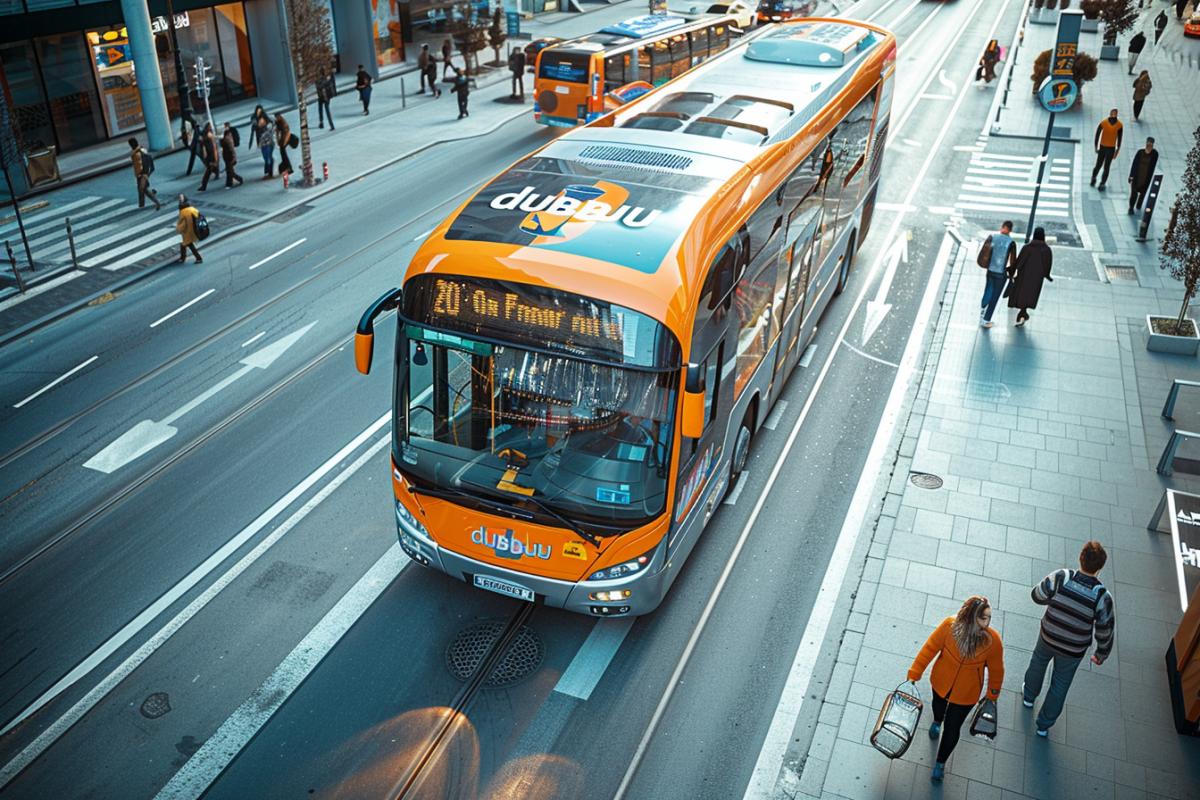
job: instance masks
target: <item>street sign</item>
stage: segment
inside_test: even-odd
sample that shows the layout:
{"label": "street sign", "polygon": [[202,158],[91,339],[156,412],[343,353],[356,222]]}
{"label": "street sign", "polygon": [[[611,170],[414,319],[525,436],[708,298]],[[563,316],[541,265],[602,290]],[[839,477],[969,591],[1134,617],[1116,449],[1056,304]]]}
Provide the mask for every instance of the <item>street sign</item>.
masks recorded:
{"label": "street sign", "polygon": [[505,11],[506,21],[507,37],[511,39],[519,38],[520,34],[520,14],[516,11]]}
{"label": "street sign", "polygon": [[1082,11],[1067,9],[1060,12],[1057,30],[1056,40],[1050,74],[1056,76],[1074,77],[1074,65],[1078,49],[1078,44],[1083,16]]}
{"label": "street sign", "polygon": [[1167,489],[1161,499],[1148,528],[1158,532],[1164,512],[1169,513],[1169,522],[1177,586],[1181,610],[1187,611],[1190,596],[1200,584],[1200,536],[1200,496],[1175,490]]}
{"label": "street sign", "polygon": [[1140,221],[1137,241],[1146,241],[1148,237],[1149,228],[1153,212],[1155,209],[1160,191],[1163,178],[1163,174],[1159,173],[1154,176],[1146,197],[1144,210]]}
{"label": "street sign", "polygon": [[1059,113],[1070,109],[1079,98],[1079,89],[1073,78],[1050,75],[1041,84],[1038,91],[1038,100],[1045,109],[1052,113]]}

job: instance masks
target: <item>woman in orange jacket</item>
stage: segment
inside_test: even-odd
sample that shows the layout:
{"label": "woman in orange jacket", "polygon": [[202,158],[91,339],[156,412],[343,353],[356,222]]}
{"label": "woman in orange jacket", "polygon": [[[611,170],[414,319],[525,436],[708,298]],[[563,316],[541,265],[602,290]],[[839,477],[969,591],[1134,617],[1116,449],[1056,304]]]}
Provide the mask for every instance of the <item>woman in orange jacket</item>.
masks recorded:
{"label": "woman in orange jacket", "polygon": [[973,596],[965,601],[955,616],[944,619],[932,633],[916,657],[908,673],[908,680],[918,681],[931,661],[935,660],[930,678],[934,694],[932,708],[935,720],[928,733],[932,739],[941,738],[931,780],[938,782],[942,780],[946,762],[959,740],[962,725],[975,704],[980,699],[983,688],[985,666],[988,674],[988,698],[998,699],[1004,676],[1003,648],[1000,636],[990,628],[991,608],[987,597]]}

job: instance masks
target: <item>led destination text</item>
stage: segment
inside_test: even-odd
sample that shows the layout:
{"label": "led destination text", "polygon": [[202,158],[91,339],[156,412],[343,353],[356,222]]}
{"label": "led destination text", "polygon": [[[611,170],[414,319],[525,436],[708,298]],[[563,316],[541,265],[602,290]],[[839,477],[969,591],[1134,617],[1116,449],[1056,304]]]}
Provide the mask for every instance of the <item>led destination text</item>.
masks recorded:
{"label": "led destination text", "polygon": [[437,278],[434,285],[433,312],[437,316],[459,319],[474,318],[489,322],[501,321],[531,328],[539,328],[546,331],[567,332],[576,336],[618,344],[624,339],[620,319],[601,317],[533,303],[516,292],[501,292]]}

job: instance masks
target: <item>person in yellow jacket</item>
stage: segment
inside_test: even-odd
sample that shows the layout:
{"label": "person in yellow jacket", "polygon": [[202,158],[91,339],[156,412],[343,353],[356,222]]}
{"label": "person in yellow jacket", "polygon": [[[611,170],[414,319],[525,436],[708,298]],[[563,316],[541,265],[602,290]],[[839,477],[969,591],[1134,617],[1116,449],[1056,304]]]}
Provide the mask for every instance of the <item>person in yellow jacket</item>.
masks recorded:
{"label": "person in yellow jacket", "polygon": [[954,617],[948,617],[933,631],[916,657],[908,672],[908,680],[919,681],[930,662],[934,661],[930,679],[934,697],[931,705],[935,720],[928,733],[932,739],[941,738],[931,780],[938,783],[943,779],[946,762],[959,741],[962,726],[983,691],[985,667],[987,671],[987,696],[993,700],[998,699],[1004,676],[1003,647],[999,634],[990,628],[991,608],[987,597],[973,596],[967,599]]}
{"label": "person in yellow jacket", "polygon": [[179,213],[176,225],[176,230],[181,236],[179,264],[186,262],[188,248],[195,257],[196,264],[204,261],[195,245],[199,240],[196,233],[195,224],[197,219],[200,215],[198,210],[190,204],[185,195],[179,194]]}

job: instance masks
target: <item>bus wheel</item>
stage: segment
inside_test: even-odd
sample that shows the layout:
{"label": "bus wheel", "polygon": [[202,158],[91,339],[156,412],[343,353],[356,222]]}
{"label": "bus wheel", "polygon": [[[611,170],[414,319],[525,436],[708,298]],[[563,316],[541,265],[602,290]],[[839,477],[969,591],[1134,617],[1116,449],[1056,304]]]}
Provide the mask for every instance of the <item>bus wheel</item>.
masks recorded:
{"label": "bus wheel", "polygon": [[849,274],[852,267],[854,258],[856,254],[856,243],[854,234],[852,234],[848,243],[842,262],[838,277],[838,281],[835,290],[835,296],[839,295],[843,292],[848,281]]}
{"label": "bus wheel", "polygon": [[730,466],[729,488],[732,489],[746,466],[752,437],[751,424],[751,413],[749,409],[739,428],[734,444]]}

